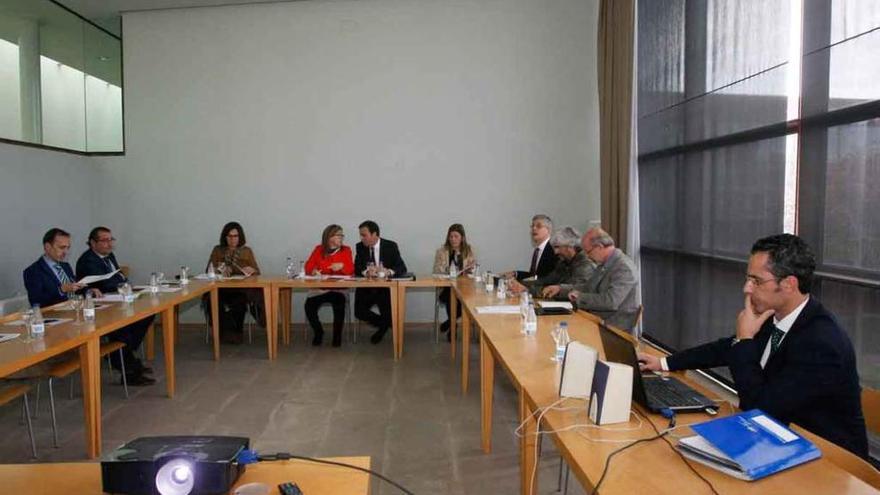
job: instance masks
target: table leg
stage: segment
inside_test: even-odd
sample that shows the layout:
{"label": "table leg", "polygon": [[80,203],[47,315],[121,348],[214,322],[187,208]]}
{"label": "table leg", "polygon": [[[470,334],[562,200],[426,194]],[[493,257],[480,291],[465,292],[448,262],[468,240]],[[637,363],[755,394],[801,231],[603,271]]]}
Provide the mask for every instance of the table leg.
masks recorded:
{"label": "table leg", "polygon": [[450,286],[449,310],[450,308],[450,327],[449,331],[451,332],[450,339],[451,337],[451,358],[454,362],[456,358],[457,332],[457,324],[458,302],[454,288]]}
{"label": "table leg", "polygon": [[145,345],[146,353],[146,361],[153,361],[155,357],[155,331],[154,324],[150,324],[147,330],[146,335],[146,341]]}
{"label": "table leg", "polygon": [[220,330],[219,314],[220,316],[219,305],[219,290],[217,287],[213,287],[210,292],[211,310],[212,326],[213,344],[214,360],[220,360],[220,341],[219,336]]}
{"label": "table leg", "polygon": [[398,296],[398,301],[397,305],[398,311],[399,332],[396,349],[396,358],[400,359],[402,356],[404,341],[406,314],[406,286],[402,286],[398,284],[397,290]]}
{"label": "table leg", "polygon": [[519,401],[520,417],[522,428],[520,442],[521,495],[528,495],[535,493],[535,489],[537,485],[536,455],[537,433],[537,423],[533,413],[526,399],[524,390],[521,388],[519,392]]}
{"label": "table leg", "polygon": [[282,289],[281,299],[282,311],[282,322],[283,342],[285,346],[290,345],[291,341],[292,304],[292,289]]}
{"label": "table leg", "polygon": [[470,345],[469,347],[471,328],[471,319],[468,311],[462,310],[462,350],[461,383],[462,391],[465,395],[468,391],[469,371],[469,355]]}
{"label": "table leg", "polygon": [[401,322],[398,313],[399,308],[398,299],[398,288],[396,283],[389,286],[391,307],[391,311],[392,325],[391,324],[393,347],[393,357],[395,361],[398,360],[398,347],[400,343],[399,339],[402,333]]}
{"label": "table leg", "polygon": [[271,306],[272,310],[271,317],[271,322],[267,321],[267,325],[272,329],[266,331],[270,339],[273,351],[273,353],[277,353],[278,341],[278,330],[277,326],[278,318],[278,312],[281,307],[280,300],[280,296],[282,289],[275,287],[271,292]]}
{"label": "table leg", "polygon": [[265,315],[268,355],[268,359],[271,360],[277,357],[275,348],[273,344],[272,333],[272,316],[274,313],[273,309],[272,292],[273,292],[270,286],[265,286],[263,289],[263,295]]}
{"label": "table leg", "polygon": [[175,391],[175,377],[174,356],[175,344],[176,324],[175,311],[173,307],[163,311],[162,316],[163,341],[164,347],[165,369],[167,394],[169,398],[173,398]]}
{"label": "table leg", "polygon": [[87,456],[92,459],[97,458],[101,453],[101,403],[99,337],[95,335],[79,347],[79,351],[83,394],[83,405],[85,424],[85,435]]}
{"label": "table leg", "polygon": [[481,372],[481,429],[482,433],[481,442],[484,453],[491,453],[492,417],[494,382],[494,356],[489,346],[488,341],[484,336],[480,344]]}

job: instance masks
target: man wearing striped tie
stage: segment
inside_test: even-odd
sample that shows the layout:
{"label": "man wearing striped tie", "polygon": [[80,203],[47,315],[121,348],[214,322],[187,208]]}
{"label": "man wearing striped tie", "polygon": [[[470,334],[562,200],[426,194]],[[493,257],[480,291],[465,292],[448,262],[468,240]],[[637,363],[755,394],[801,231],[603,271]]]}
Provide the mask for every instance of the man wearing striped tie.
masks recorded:
{"label": "man wearing striped tie", "polygon": [[75,277],[71,266],[65,261],[71,246],[70,234],[59,228],[51,228],[43,237],[44,254],[26,269],[23,274],[25,286],[27,290],[30,305],[36,304],[42,307],[53,305],[68,299],[68,294],[82,290],[84,286],[75,282]]}
{"label": "man wearing striped tie", "polygon": [[803,240],[792,234],[781,234],[759,239],[752,247],[743,288],[744,306],[736,321],[736,334],[661,358],[647,354],[639,353],[641,370],[659,371],[708,368],[728,366],[739,397],[739,407],[744,410],[758,408],[787,424],[794,423],[865,458],[869,455],[866,428],[861,406],[860,385],[853,346],[834,316],[814,297],[810,295],[816,264],[815,255]]}

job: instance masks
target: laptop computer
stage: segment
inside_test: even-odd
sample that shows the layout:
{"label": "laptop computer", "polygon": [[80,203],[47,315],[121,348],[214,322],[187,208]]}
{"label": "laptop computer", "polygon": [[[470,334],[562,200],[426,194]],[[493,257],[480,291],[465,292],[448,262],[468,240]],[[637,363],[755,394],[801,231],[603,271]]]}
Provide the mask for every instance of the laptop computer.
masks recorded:
{"label": "laptop computer", "polygon": [[716,403],[674,377],[664,377],[651,373],[643,374],[639,372],[638,359],[634,345],[630,340],[612,330],[605,325],[600,325],[600,334],[605,354],[606,361],[622,363],[633,367],[633,400],[652,412],[659,412],[664,409],[670,409],[676,412],[700,412],[709,409],[718,409]]}

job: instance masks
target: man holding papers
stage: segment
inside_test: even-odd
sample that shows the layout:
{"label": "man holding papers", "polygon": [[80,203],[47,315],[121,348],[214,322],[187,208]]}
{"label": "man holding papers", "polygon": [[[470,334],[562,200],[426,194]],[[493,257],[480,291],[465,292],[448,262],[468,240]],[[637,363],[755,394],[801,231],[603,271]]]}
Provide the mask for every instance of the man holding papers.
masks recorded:
{"label": "man holding papers", "polygon": [[834,317],[810,292],[816,263],[813,253],[803,240],[789,233],[759,239],[752,248],[744,287],[745,301],[736,323],[736,335],[680,352],[661,359],[645,354],[639,354],[642,370],[677,370],[729,366],[740,400],[740,408],[744,410],[758,408],[784,423],[795,423],[865,458],[868,454],[866,430],[860,399],[860,386],[852,344]]}
{"label": "man holding papers", "polygon": [[69,233],[59,228],[51,228],[43,237],[44,254],[23,271],[23,277],[30,304],[43,307],[52,305],[68,300],[68,294],[82,290],[84,286],[76,282],[72,269],[66,260],[71,244]]}
{"label": "man holding papers", "polygon": [[[89,248],[79,258],[76,266],[77,276],[81,279],[88,276],[99,276],[116,272],[112,277],[96,282],[88,286],[103,293],[115,292],[119,284],[126,282],[126,277],[118,271],[120,267],[113,252],[115,239],[108,228],[100,226],[92,229],[89,235],[88,242]],[[153,315],[122,328],[108,335],[109,340],[122,342],[127,345],[122,351],[128,385],[143,386],[155,383],[154,379],[144,374],[152,374],[152,369],[147,367],[133,354],[140,346],[149,327],[153,321]],[[112,367],[117,370],[121,368],[119,354],[114,352],[110,354]]]}

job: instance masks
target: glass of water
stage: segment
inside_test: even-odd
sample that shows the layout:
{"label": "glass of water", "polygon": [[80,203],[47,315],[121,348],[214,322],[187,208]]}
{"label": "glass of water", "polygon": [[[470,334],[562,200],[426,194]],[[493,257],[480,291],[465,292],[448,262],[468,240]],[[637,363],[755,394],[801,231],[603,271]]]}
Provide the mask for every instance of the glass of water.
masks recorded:
{"label": "glass of water", "polygon": [[75,314],[75,318],[74,325],[82,325],[81,313],[83,306],[83,296],[75,293],[71,300],[71,306]]}

